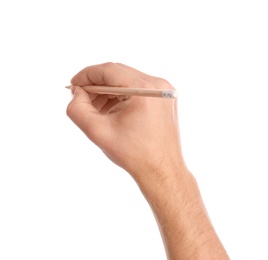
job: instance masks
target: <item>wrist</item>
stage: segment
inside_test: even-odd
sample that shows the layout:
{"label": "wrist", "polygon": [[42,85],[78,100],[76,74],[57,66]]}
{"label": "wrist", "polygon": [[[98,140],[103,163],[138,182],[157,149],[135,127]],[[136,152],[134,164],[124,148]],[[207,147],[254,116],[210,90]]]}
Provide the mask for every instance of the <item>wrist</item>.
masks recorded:
{"label": "wrist", "polygon": [[168,194],[169,192],[173,193],[176,189],[176,194],[179,190],[183,190],[183,186],[184,188],[187,182],[192,184],[189,186],[197,186],[194,176],[190,172],[187,168],[182,158],[181,160],[166,161],[162,160],[161,162],[152,164],[147,164],[147,167],[138,168],[136,171],[130,173],[133,177],[137,183],[141,191],[149,203],[153,200],[163,199],[162,194]]}
{"label": "wrist", "polygon": [[139,187],[147,201],[151,205],[156,205],[159,207],[165,207],[168,203],[171,207],[173,203],[177,205],[178,208],[194,205],[195,204],[200,205],[201,197],[198,187],[197,183],[194,177],[188,169],[183,167],[184,168],[179,168],[160,173],[155,171],[153,176],[148,174],[151,178],[144,178],[138,182]]}

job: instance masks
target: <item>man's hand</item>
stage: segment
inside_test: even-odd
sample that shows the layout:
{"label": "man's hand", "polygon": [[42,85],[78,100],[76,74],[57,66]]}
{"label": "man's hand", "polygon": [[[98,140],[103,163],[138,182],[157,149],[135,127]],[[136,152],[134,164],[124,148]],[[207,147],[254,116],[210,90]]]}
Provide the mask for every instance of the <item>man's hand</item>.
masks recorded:
{"label": "man's hand", "polygon": [[92,85],[106,85],[112,87],[169,89],[173,88],[166,80],[148,75],[122,64],[106,63],[88,67],[79,72],[70,82],[75,86],[72,90],[73,98],[67,109],[67,114],[80,129],[115,163],[129,172],[139,186],[153,211],[161,233],[167,256],[169,260],[189,259],[220,260],[229,258],[216,233],[210,221],[204,205],[195,179],[186,167],[181,150],[177,111],[177,100],[156,98],[138,97],[129,97],[122,101],[120,97],[108,95],[88,94],[79,86]]}

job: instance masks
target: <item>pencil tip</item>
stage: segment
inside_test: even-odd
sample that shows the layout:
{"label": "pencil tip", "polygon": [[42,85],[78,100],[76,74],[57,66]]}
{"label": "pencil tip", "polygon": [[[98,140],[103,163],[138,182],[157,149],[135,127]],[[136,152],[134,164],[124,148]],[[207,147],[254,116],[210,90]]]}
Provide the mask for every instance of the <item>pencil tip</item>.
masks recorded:
{"label": "pencil tip", "polygon": [[65,88],[70,89],[71,87],[71,85],[67,86],[65,86]]}

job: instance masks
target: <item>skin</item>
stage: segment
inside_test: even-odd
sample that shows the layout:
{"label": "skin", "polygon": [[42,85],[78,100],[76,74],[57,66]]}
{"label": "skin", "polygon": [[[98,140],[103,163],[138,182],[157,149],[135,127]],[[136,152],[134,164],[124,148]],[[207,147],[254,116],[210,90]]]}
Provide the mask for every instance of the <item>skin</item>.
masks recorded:
{"label": "skin", "polygon": [[198,186],[194,177],[187,167],[182,154],[177,112],[177,100],[171,99],[136,97],[119,97],[106,95],[88,94],[79,86],[92,85],[103,85],[121,87],[165,89],[173,88],[166,80],[148,75],[126,65],[117,63],[106,63],[87,67],[71,79],[73,97],[67,108],[67,114],[70,118],[85,134],[93,142],[116,164],[124,169],[133,177],[150,206],[153,212],[160,231],[168,260],[191,259],[215,259],[220,260],[229,258],[210,220],[200,194]]}

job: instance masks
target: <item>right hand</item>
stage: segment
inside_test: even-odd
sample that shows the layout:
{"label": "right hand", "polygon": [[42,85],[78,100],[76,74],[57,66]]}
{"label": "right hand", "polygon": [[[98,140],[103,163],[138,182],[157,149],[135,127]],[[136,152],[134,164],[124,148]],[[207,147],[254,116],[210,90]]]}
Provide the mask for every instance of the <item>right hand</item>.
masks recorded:
{"label": "right hand", "polygon": [[75,87],[72,89],[73,97],[67,108],[67,114],[72,120],[87,136],[91,140],[115,163],[126,170],[137,180],[141,178],[156,178],[155,170],[168,167],[176,164],[176,169],[185,167],[181,151],[176,104],[177,100],[145,97],[130,97],[125,100],[120,102],[115,96],[91,94],[86,93],[82,88],[76,86],[95,85],[105,85],[113,87],[169,89],[173,87],[165,80],[150,76],[123,64],[105,63],[87,67],[74,76],[71,82]]}

